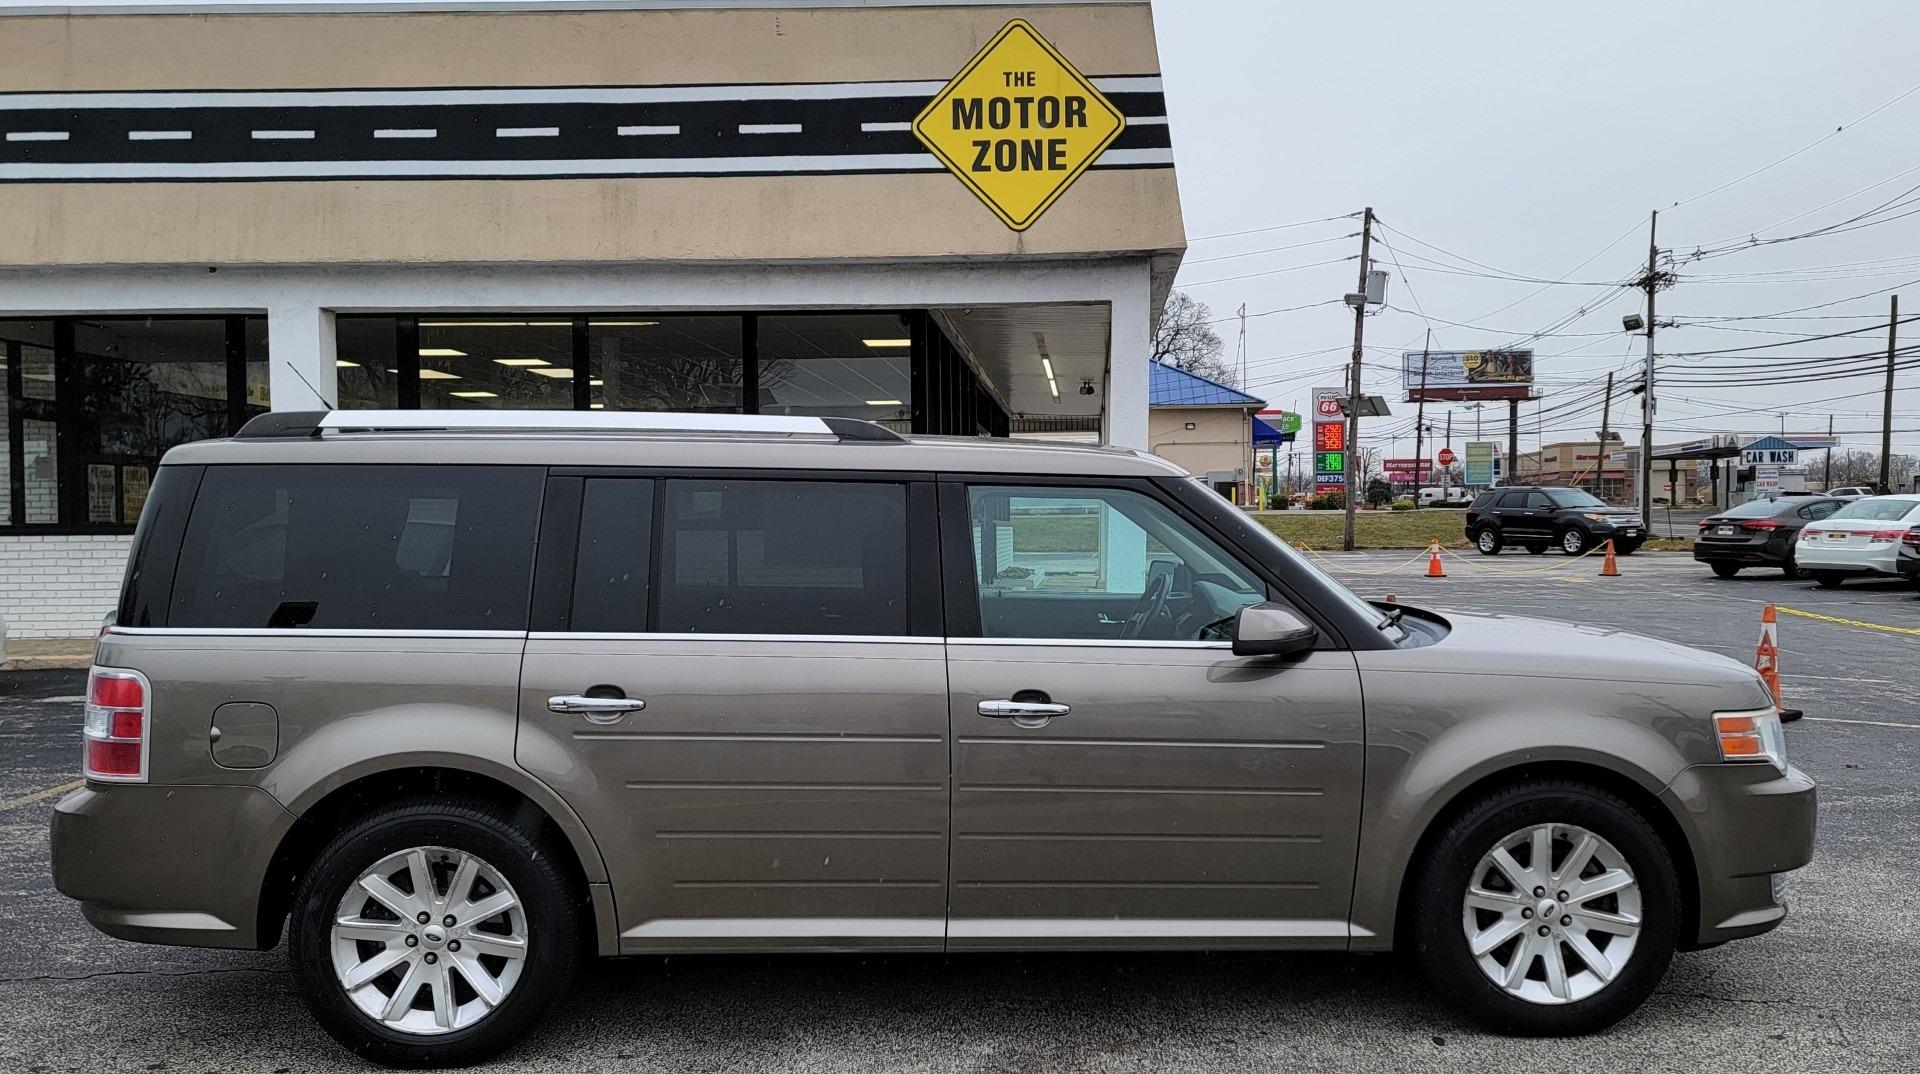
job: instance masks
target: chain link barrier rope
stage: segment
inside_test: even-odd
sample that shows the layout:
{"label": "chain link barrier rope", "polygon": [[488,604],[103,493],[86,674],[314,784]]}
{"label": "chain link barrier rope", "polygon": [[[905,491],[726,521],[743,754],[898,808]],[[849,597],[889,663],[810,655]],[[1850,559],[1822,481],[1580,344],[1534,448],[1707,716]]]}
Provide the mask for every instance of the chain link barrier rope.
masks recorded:
{"label": "chain link barrier rope", "polygon": [[1812,620],[1856,628],[1914,637],[1920,637],[1920,628],[1899,627],[1834,616],[1798,609],[1783,605],[1775,605],[1776,612]]}

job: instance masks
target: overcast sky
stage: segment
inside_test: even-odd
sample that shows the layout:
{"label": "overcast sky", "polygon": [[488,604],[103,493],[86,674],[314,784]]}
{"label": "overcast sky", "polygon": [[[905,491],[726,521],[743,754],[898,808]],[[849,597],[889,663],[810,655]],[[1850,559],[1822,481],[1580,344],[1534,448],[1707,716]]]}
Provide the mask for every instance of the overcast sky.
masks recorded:
{"label": "overcast sky", "polygon": [[[1607,298],[1608,287],[1534,284],[1439,273],[1430,258],[1466,272],[1484,271],[1414,241],[1421,240],[1510,275],[1603,282],[1627,278],[1646,263],[1648,210],[1661,209],[1659,245],[1684,253],[1737,235],[1784,235],[1840,221],[1920,185],[1920,92],[1834,135],[1833,131],[1920,84],[1912,58],[1920,8],[1913,0],[1548,3],[1380,1],[1354,5],[1235,0],[1159,0],[1156,17],[1190,250],[1178,282],[1224,318],[1245,302],[1249,314],[1338,298],[1355,287],[1356,262],[1270,272],[1358,254],[1357,222],[1342,220],[1234,237],[1211,236],[1376,208],[1392,251],[1375,244],[1376,265],[1393,272],[1389,304],[1433,317],[1436,350],[1504,345],[1555,323],[1561,333],[1532,342],[1547,398],[1546,440],[1593,436],[1598,405],[1550,409],[1593,390],[1608,368],[1638,371],[1645,339],[1621,334],[1620,315],[1644,309],[1640,291]],[[1679,264],[1680,284],[1657,299],[1661,320],[1769,314],[1902,286],[1905,313],[1920,314],[1920,215],[1853,231]],[[1764,387],[1678,385],[1661,393],[1656,441],[1680,441],[1710,430],[1765,432],[1825,430],[1829,413],[1850,444],[1878,449],[1881,380],[1875,377]],[[1353,333],[1350,310],[1337,304],[1248,319],[1249,388],[1291,410],[1317,385],[1338,385]],[[1856,320],[1748,320],[1659,331],[1660,353],[1791,342],[1789,346],[1695,362],[1759,364],[1759,355],[1847,355],[1886,347],[1887,292],[1807,312]],[[1920,368],[1901,372],[1895,407],[1895,450],[1920,451]],[[1426,325],[1418,315],[1390,309],[1367,322],[1368,345],[1419,349]],[[1367,388],[1392,398],[1396,417],[1374,425],[1382,433],[1404,427],[1395,353],[1368,351]],[[1614,402],[1614,424],[1638,440],[1638,397]],[[1831,133],[1832,138],[1766,172],[1698,197]],[[1772,231],[1769,226],[1909,170],[1915,171]],[[1801,343],[1792,336],[1866,327],[1876,317],[1880,327],[1857,336]],[[1523,451],[1536,439],[1535,404],[1522,406]],[[1675,379],[1713,379],[1669,359]],[[1216,326],[1234,355],[1237,322]],[[1468,410],[1454,417],[1455,442],[1473,422]],[[1903,342],[1920,343],[1918,322],[1901,327]],[[1715,281],[1699,276],[1775,272]],[[1590,314],[1560,323],[1586,303]]]}

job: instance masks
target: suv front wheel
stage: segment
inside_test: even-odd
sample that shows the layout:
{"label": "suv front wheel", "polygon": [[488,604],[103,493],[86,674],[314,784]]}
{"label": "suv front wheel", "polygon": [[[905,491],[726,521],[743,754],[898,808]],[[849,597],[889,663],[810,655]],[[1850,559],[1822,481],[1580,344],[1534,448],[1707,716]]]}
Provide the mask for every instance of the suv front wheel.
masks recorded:
{"label": "suv front wheel", "polygon": [[1576,526],[1571,526],[1562,532],[1559,543],[1563,552],[1570,556],[1579,556],[1585,552],[1589,543],[1589,538],[1586,531]]}
{"label": "suv front wheel", "polygon": [[484,802],[416,799],[390,805],[355,821],[328,844],[300,882],[292,909],[288,946],[293,970],[312,1014],[333,1038],[365,1058],[384,1065],[414,1067],[467,1065],[493,1056],[521,1037],[569,984],[579,959],[578,898],[544,835],[525,830],[505,813]]}
{"label": "suv front wheel", "polygon": [[1612,1024],[1639,1006],[1661,980],[1677,943],[1681,913],[1678,876],[1669,850],[1646,818],[1628,802],[1595,787],[1563,780],[1530,780],[1481,798],[1445,826],[1415,877],[1414,930],[1416,957],[1439,990],[1455,998],[1470,1016],[1495,1031],[1524,1035],[1571,1035],[1593,1032]]}

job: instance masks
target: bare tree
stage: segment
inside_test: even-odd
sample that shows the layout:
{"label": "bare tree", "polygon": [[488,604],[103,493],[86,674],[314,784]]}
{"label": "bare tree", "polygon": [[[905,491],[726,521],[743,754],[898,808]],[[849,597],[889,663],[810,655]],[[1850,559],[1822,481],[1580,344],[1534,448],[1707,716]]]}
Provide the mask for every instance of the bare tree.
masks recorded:
{"label": "bare tree", "polygon": [[1238,372],[1225,358],[1223,341],[1210,325],[1211,311],[1208,305],[1195,299],[1184,291],[1175,290],[1170,293],[1153,336],[1153,360],[1232,386],[1238,386]]}

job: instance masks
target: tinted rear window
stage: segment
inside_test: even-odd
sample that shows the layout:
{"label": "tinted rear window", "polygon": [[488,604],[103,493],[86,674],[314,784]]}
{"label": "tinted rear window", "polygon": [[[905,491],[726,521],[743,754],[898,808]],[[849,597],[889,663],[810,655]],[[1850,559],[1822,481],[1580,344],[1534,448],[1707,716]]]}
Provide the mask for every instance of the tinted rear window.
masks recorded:
{"label": "tinted rear window", "polygon": [[906,486],[900,484],[855,482],[670,480],[664,483],[656,630],[673,633],[908,635]]}
{"label": "tinted rear window", "polygon": [[169,626],[209,628],[456,629],[525,630],[535,529],[544,472],[535,468],[446,466],[313,466],[208,466],[187,525],[168,618]]}
{"label": "tinted rear window", "polygon": [[1718,517],[1739,518],[1755,518],[1772,516],[1782,510],[1783,505],[1772,501],[1757,500],[1745,503],[1720,513]]}

